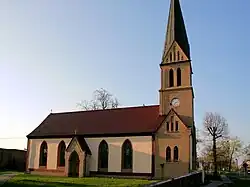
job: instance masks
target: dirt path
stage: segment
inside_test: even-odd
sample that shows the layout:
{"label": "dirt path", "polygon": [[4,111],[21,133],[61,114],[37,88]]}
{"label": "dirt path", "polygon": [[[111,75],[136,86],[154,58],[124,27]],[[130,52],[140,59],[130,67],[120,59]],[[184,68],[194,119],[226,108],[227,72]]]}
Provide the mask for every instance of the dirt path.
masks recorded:
{"label": "dirt path", "polygon": [[16,175],[17,174],[3,174],[1,175],[0,176],[0,187],[2,187],[4,184],[6,182],[10,179]]}

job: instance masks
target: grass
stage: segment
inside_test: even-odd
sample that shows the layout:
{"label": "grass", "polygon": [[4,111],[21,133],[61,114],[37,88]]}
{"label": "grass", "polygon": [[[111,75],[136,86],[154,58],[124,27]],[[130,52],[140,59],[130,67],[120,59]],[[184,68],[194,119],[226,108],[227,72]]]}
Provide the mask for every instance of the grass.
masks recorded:
{"label": "grass", "polygon": [[4,170],[0,170],[0,175],[9,174],[23,174],[23,172],[13,171]]}
{"label": "grass", "polygon": [[233,183],[232,187],[250,187],[250,179],[245,178],[241,178],[239,179],[233,180],[234,184]]}
{"label": "grass", "polygon": [[154,181],[135,179],[128,179],[106,178],[96,178],[92,177],[80,178],[56,177],[48,176],[40,176],[25,174],[21,174],[16,176],[7,182],[4,186],[5,187],[37,187],[41,186],[48,187],[66,187],[64,186],[71,187],[123,187],[128,186],[133,187],[137,187],[154,182]]}

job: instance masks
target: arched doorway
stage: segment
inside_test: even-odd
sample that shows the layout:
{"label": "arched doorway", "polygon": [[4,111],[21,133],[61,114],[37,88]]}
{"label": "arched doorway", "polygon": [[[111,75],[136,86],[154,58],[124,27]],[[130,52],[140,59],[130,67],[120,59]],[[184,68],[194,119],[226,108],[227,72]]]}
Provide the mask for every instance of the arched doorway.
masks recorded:
{"label": "arched doorway", "polygon": [[80,162],[79,157],[76,151],[75,151],[71,153],[69,160],[69,167],[68,176],[71,177],[79,177],[79,166]]}

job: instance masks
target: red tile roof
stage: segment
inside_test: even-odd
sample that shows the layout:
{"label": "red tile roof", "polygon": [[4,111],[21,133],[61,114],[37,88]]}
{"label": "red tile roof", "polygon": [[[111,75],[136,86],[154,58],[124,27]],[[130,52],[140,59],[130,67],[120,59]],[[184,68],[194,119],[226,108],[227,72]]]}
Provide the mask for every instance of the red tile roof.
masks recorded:
{"label": "red tile roof", "polygon": [[45,120],[33,131],[26,137],[31,138],[49,136],[70,136],[75,134],[88,136],[94,135],[98,136],[107,134],[108,135],[124,134],[149,133],[154,132],[157,128],[163,121],[165,117],[159,115],[159,105],[153,105],[151,106],[131,107],[125,108],[109,109],[105,110],[85,111],[74,112],[60,113],[53,113],[49,114]]}

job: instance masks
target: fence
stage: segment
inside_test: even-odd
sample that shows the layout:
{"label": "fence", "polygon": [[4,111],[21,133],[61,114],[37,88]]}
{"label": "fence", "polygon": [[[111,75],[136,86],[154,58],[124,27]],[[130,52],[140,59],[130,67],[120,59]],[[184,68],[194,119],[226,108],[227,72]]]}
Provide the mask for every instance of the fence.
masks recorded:
{"label": "fence", "polygon": [[143,186],[145,187],[200,187],[200,186],[204,181],[203,175],[202,171],[196,171],[183,176],[167,180],[153,183],[148,185]]}

